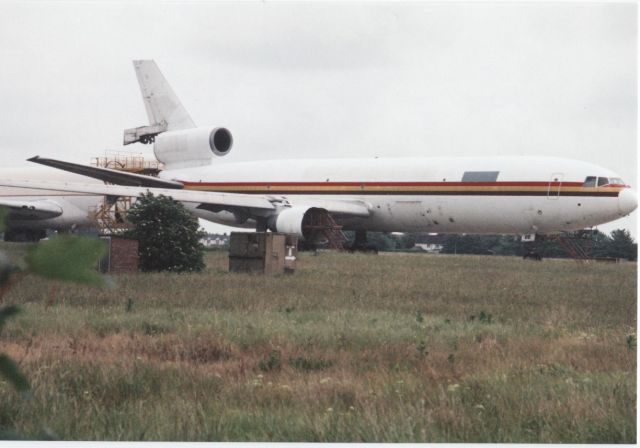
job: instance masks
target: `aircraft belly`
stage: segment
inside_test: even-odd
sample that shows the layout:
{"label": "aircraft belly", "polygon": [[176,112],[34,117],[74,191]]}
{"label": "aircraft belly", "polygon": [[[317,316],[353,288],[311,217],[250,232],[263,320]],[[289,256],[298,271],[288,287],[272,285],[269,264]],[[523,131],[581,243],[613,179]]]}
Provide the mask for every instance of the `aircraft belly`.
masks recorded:
{"label": "aircraft belly", "polygon": [[[336,220],[346,230],[357,230],[362,229],[372,231],[395,232],[470,233],[495,233],[522,234],[535,232],[535,226],[545,229],[550,221],[556,226],[559,218],[553,214],[542,217],[536,213],[541,207],[549,210],[550,206],[546,197],[451,196],[420,196],[368,195],[366,196],[322,196],[323,199],[338,200],[358,200],[368,203],[372,212],[370,217],[362,218],[343,216],[336,216]],[[295,203],[297,198],[306,203],[313,203],[314,196],[290,196],[291,201]]]}
{"label": "aircraft belly", "polygon": [[609,198],[594,199],[576,198],[561,198],[557,200],[549,200],[546,196],[516,197],[443,196],[403,197],[377,196],[358,198],[370,202],[373,211],[372,216],[366,219],[343,219],[342,223],[346,229],[356,229],[365,228],[372,231],[401,232],[468,233],[505,233],[509,234],[542,233],[555,229],[572,230],[588,227],[615,219],[614,201]]}
{"label": "aircraft belly", "polygon": [[410,196],[404,197],[377,196],[362,199],[372,203],[372,217],[357,224],[365,225],[370,230],[381,231],[451,233],[529,233],[533,218],[525,213],[528,203],[518,199],[503,197],[425,196]]}
{"label": "aircraft belly", "polygon": [[[512,234],[543,233],[551,231],[580,229],[615,219],[616,201],[609,198],[597,198],[571,197],[551,199],[545,196],[444,196],[429,195],[425,196],[368,195],[364,196],[326,195],[287,195],[292,203],[312,204],[318,200],[361,201],[367,204],[371,210],[371,216],[364,218],[345,215],[335,215],[336,221],[346,230],[360,230],[394,232],[473,233],[499,233]],[[255,227],[255,221],[227,211],[214,212],[195,208],[194,204],[186,204],[198,217],[221,224],[242,227]]]}
{"label": "aircraft belly", "polygon": [[617,197],[611,198],[606,197],[600,198],[566,197],[553,200],[539,200],[531,214],[533,218],[533,225],[537,232],[542,233],[561,230],[569,231],[587,228],[614,220],[620,217],[617,211]]}

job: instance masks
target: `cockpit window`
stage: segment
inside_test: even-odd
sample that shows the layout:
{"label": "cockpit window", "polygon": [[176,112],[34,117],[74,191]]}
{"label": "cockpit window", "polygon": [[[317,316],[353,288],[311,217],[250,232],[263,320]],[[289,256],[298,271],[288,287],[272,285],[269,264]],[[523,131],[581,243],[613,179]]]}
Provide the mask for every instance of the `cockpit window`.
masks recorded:
{"label": "cockpit window", "polygon": [[592,176],[587,176],[583,184],[583,187],[594,187],[598,186],[599,187],[603,186],[616,185],[625,185],[624,181],[620,178],[612,178]]}

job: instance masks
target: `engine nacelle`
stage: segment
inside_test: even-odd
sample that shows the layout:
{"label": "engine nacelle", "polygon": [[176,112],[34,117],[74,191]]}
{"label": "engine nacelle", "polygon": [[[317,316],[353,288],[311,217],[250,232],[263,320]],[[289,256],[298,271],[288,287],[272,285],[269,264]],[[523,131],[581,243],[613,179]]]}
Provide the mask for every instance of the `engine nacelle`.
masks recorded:
{"label": "engine nacelle", "polygon": [[214,156],[224,156],[230,152],[233,142],[232,135],[228,129],[221,127],[204,127],[198,128],[164,132],[155,137],[154,152],[157,159],[166,165],[178,166],[196,166],[209,164]]}
{"label": "engine nacelle", "polygon": [[269,226],[270,230],[282,233],[296,234],[300,240],[312,243],[321,243],[326,242],[326,237],[323,232],[323,228],[325,228],[329,220],[328,212],[324,209],[315,207],[299,206],[285,209],[270,220]]}

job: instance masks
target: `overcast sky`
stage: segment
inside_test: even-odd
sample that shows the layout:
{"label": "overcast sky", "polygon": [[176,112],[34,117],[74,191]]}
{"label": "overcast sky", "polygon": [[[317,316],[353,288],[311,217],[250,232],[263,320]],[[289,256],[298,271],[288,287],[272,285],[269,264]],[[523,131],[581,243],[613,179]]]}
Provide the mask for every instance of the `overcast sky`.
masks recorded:
{"label": "overcast sky", "polygon": [[[26,157],[45,155],[85,163],[109,149],[120,149],[123,129],[148,124],[132,65],[132,59],[154,59],[198,125],[226,125],[234,134],[234,149],[221,163],[242,160],[297,157],[527,155],[559,156],[580,159],[613,169],[637,189],[637,13],[635,4],[589,3],[188,3],[68,3],[0,3],[0,148],[5,166],[24,166]],[[635,216],[600,228],[605,231],[624,226],[636,233]],[[150,153],[149,148],[134,144],[126,149]]]}

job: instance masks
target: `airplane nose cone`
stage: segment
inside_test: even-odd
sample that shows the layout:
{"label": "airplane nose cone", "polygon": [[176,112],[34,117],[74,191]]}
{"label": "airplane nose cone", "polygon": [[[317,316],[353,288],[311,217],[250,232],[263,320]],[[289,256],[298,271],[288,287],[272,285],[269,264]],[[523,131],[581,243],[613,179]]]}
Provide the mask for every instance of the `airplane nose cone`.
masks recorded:
{"label": "airplane nose cone", "polygon": [[618,197],[618,208],[621,216],[625,216],[629,214],[637,208],[637,193],[630,188],[624,188],[620,193]]}

